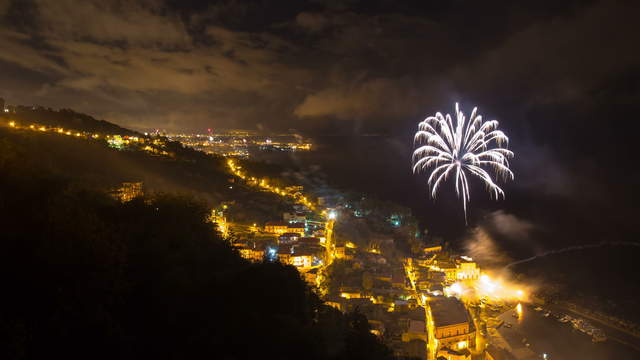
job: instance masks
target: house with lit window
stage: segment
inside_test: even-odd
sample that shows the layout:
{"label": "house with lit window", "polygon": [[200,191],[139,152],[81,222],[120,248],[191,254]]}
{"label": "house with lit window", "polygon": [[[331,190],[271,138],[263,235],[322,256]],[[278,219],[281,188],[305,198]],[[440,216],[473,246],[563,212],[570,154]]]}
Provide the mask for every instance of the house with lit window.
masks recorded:
{"label": "house with lit window", "polygon": [[284,246],[279,246],[277,252],[278,261],[282,263],[283,264],[292,264],[292,247],[287,245],[282,245]]}
{"label": "house with lit window", "polygon": [[288,226],[290,225],[286,222],[282,221],[273,221],[271,222],[267,222],[265,225],[265,231],[270,233],[281,234],[287,233],[292,231],[288,231]]}
{"label": "house with lit window", "polygon": [[290,233],[298,233],[301,237],[304,236],[305,232],[305,224],[300,222],[295,222],[297,223],[289,223],[287,226],[287,232]]}
{"label": "house with lit window", "polygon": [[263,260],[264,256],[264,247],[258,245],[254,242],[236,242],[233,246],[240,254],[243,258],[253,262],[259,262]]}
{"label": "house with lit window", "polygon": [[292,244],[297,242],[300,237],[301,236],[297,233],[284,233],[278,237],[278,243],[281,244]]}
{"label": "house with lit window", "polygon": [[438,270],[445,273],[446,279],[447,281],[454,282],[459,278],[457,278],[458,274],[458,268],[455,263],[448,262],[444,262],[440,261],[437,265]]}
{"label": "house with lit window", "polygon": [[442,251],[442,246],[438,244],[431,244],[429,245],[425,245],[423,248],[423,253],[426,255],[430,255],[434,253],[437,253]]}
{"label": "house with lit window", "polygon": [[467,258],[461,258],[458,262],[458,267],[457,271],[456,276],[458,280],[475,280],[479,279],[480,275],[480,269],[475,262],[472,261]]}
{"label": "house with lit window", "polygon": [[[430,310],[428,314],[433,325],[429,327],[430,335],[437,340],[439,356],[441,350],[443,356],[447,359],[453,355],[450,350],[463,354],[468,353],[463,350],[473,346],[475,331],[472,320],[467,310],[462,302],[454,297],[439,297],[433,298],[429,301]],[[468,359],[464,358],[456,357],[456,359]]]}

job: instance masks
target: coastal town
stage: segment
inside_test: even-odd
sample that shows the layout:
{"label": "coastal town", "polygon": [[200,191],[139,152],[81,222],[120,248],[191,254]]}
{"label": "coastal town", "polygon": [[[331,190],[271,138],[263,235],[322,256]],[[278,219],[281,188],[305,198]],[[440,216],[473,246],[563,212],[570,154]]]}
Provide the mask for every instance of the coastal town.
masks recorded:
{"label": "coastal town", "polygon": [[[254,131],[242,130],[237,129],[233,130],[214,131],[208,128],[206,133],[192,134],[161,134],[171,141],[178,141],[184,145],[203,152],[210,154],[228,157],[231,156],[238,158],[249,158],[251,154],[260,151],[285,152],[307,151],[312,149],[312,143],[293,134],[278,134],[274,136],[265,136]],[[160,131],[156,131],[154,135],[161,135]]]}
{"label": "coastal town", "polygon": [[[322,297],[326,303],[344,312],[357,311],[366,315],[372,332],[393,349],[396,356],[402,358],[443,359],[470,359],[475,358],[504,359],[512,349],[494,329],[509,324],[498,317],[509,310],[519,309],[534,299],[529,288],[498,278],[482,270],[471,257],[452,253],[443,243],[422,244],[408,254],[399,250],[392,234],[417,238],[419,234],[407,234],[403,220],[408,220],[406,214],[387,214],[383,227],[391,231],[386,239],[376,235],[369,241],[356,241],[341,233],[343,223],[364,223],[367,217],[379,219],[378,208],[363,208],[361,203],[346,202],[339,197],[311,199],[302,186],[290,186],[282,188],[271,185],[269,179],[256,177],[246,171],[237,159],[230,158],[226,160],[230,171],[238,181],[281,196],[291,202],[291,211],[282,213],[280,219],[260,224],[237,224],[227,221],[227,210],[230,204],[223,204],[212,212],[211,220],[226,237],[233,233],[232,244],[244,258],[253,261],[276,261],[296,267],[302,276]],[[520,358],[540,358],[523,344]]]}
{"label": "coastal town", "polygon": [[[366,316],[371,331],[400,358],[441,359],[548,359],[552,356],[515,331],[527,312],[569,326],[595,343],[608,341],[606,332],[593,322],[575,314],[545,305],[545,301],[537,296],[535,288],[512,280],[502,274],[484,270],[469,256],[455,253],[442,241],[430,241],[420,234],[411,215],[402,209],[361,196],[348,198],[339,194],[319,196],[300,185],[284,185],[281,180],[255,174],[244,168],[245,157],[223,153],[226,170],[230,175],[228,187],[243,186],[275,196],[287,204],[287,211],[270,215],[270,220],[259,222],[234,221],[235,200],[224,201],[211,209],[209,221],[242,257],[253,262],[278,262],[295,267],[303,278],[321,297],[325,303],[344,312],[360,312]],[[56,135],[103,142],[107,147],[119,151],[139,151],[168,158],[173,157],[167,138],[147,135],[95,133],[36,123],[20,123],[10,119],[2,124],[12,130]],[[109,192],[114,197],[124,203],[144,194],[144,183],[127,181]]]}

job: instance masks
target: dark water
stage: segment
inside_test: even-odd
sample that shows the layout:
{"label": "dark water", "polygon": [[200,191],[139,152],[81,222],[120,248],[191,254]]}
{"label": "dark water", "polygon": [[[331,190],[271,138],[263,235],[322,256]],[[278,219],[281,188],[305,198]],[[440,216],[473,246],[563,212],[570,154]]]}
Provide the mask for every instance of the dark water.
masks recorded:
{"label": "dark water", "polygon": [[[638,231],[635,225],[635,206],[616,193],[623,184],[612,186],[601,183],[585,185],[582,175],[574,175],[533,148],[514,149],[517,157],[510,163],[516,177],[515,181],[500,184],[506,194],[506,199],[498,201],[492,200],[479,181],[471,182],[471,201],[468,212],[468,224],[466,224],[460,199],[455,196],[454,183],[444,183],[436,201],[429,197],[426,174],[412,175],[411,166],[412,141],[410,137],[368,136],[349,137],[338,136],[314,138],[315,150],[310,152],[286,153],[258,153],[259,159],[306,170],[306,176],[315,180],[322,180],[334,187],[361,191],[409,207],[420,222],[430,233],[454,242],[463,237],[478,224],[487,224],[493,212],[500,211],[530,225],[528,230],[536,237],[534,245],[529,239],[521,239],[523,243],[512,242],[503,244],[519,258],[528,257],[539,251],[577,244],[600,242],[609,238],[619,240],[637,240]],[[507,229],[496,233],[504,233],[515,229]],[[611,190],[611,195],[603,192]]]}
{"label": "dark water", "polygon": [[[514,350],[524,348],[523,338],[530,344],[529,349],[541,359],[541,355],[546,353],[549,359],[562,360],[580,360],[584,359],[595,360],[607,360],[611,359],[630,360],[640,358],[640,353],[633,346],[625,345],[628,343],[635,344],[636,339],[625,334],[592,321],[593,326],[601,328],[609,338],[606,342],[592,343],[591,337],[572,328],[571,323],[560,323],[553,316],[543,317],[541,312],[537,312],[526,306],[523,306],[522,317],[517,321],[512,315],[516,312],[512,310],[500,316],[502,320],[513,325],[512,328],[500,327],[499,332]],[[614,338],[621,339],[623,343],[617,342]],[[559,310],[560,315],[566,313]]]}

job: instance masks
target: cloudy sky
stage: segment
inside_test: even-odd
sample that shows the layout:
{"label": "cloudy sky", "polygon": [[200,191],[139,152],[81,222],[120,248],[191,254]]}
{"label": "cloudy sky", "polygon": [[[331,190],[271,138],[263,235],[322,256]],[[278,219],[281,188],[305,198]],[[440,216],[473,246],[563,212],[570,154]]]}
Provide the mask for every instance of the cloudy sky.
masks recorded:
{"label": "cloudy sky", "polygon": [[636,102],[638,93],[611,89],[610,82],[638,74],[640,33],[636,26],[637,3],[633,1],[531,1],[525,2],[469,1],[313,0],[213,1],[145,0],[141,1],[93,0],[0,0],[0,95],[10,103],[43,105],[56,108],[67,107],[137,129],[197,130],[207,128],[258,128],[275,131],[294,129],[310,133],[354,133],[387,132],[416,123],[424,115],[449,108],[453,101],[480,103],[489,114],[501,118],[523,118],[540,108],[589,103],[600,96],[615,96],[617,102]]}

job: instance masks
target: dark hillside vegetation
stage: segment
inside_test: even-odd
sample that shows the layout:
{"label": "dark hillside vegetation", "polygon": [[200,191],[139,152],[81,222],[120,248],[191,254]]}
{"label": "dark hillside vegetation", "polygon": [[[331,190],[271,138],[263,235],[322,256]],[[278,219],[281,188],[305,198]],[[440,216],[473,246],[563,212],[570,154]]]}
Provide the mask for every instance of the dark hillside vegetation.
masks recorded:
{"label": "dark hillside vegetation", "polygon": [[98,120],[89,115],[80,113],[67,109],[54,110],[49,108],[37,107],[15,106],[12,113],[0,114],[0,117],[10,118],[24,124],[36,124],[51,127],[59,127],[67,129],[72,129],[76,131],[106,134],[114,134],[134,136],[141,134],[119,126],[104,120]]}

